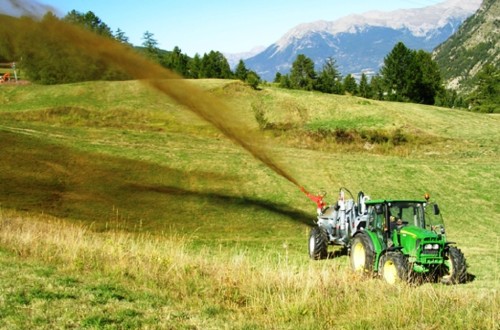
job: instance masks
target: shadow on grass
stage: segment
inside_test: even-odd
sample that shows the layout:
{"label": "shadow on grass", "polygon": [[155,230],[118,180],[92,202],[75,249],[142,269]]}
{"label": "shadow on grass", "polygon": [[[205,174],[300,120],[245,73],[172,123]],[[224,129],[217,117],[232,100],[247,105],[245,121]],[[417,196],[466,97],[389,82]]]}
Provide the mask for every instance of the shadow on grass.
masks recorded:
{"label": "shadow on grass", "polygon": [[[9,132],[0,130],[0,148],[3,152],[0,164],[0,181],[2,185],[0,192],[0,202],[4,207],[33,212],[43,212],[54,216],[92,222],[105,227],[108,221],[119,221],[125,226],[133,228],[140,225],[152,229],[172,226],[194,229],[205,223],[208,231],[223,229],[228,225],[227,220],[237,218],[267,220],[273,221],[279,219],[312,226],[314,215],[292,208],[287,204],[250,197],[232,195],[231,192],[222,193],[217,191],[223,187],[231,187],[242,183],[238,177],[222,173],[206,171],[185,171],[158,164],[100,153],[85,152],[74,148],[49,142],[39,137]],[[160,177],[163,185],[156,184]]]}
{"label": "shadow on grass", "polygon": [[331,259],[338,258],[344,256],[348,256],[349,254],[348,248],[344,246],[339,249],[333,251],[329,251],[327,258],[327,259]]}
{"label": "shadow on grass", "polygon": [[474,274],[468,273],[467,272],[466,279],[466,283],[473,282],[475,280],[476,276]]}
{"label": "shadow on grass", "polygon": [[223,207],[224,205],[239,206],[246,208],[256,207],[275,214],[287,217],[291,220],[312,227],[314,224],[312,220],[313,214],[306,213],[302,211],[290,208],[288,204],[270,202],[265,200],[242,196],[242,197],[223,194],[216,192],[206,192],[189,190],[182,188],[167,186],[132,184],[127,187],[127,190],[131,188],[138,191],[145,191],[158,193],[167,195],[171,197],[180,196],[197,198],[207,200],[211,203]]}

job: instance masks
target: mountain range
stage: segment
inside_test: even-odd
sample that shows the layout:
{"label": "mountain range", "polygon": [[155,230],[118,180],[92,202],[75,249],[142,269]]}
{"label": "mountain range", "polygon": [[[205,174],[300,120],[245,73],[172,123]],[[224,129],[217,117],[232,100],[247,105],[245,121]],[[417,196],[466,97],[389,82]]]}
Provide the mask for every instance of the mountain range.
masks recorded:
{"label": "mountain range", "polygon": [[437,46],[445,41],[454,34],[465,20],[477,11],[483,0],[448,0],[432,6],[412,9],[404,9],[388,12],[374,11],[346,16],[335,21],[319,21],[301,24],[291,29],[279,40],[253,56],[249,55],[241,56],[245,63],[246,67],[258,73],[262,79],[269,81],[273,80],[277,72],[284,74],[289,72],[298,54],[303,54],[313,60],[317,71],[320,71],[327,58],[331,57],[335,60],[341,75],[352,74],[359,77],[363,73],[370,75],[376,74],[383,64],[384,57],[389,53],[397,42],[401,41],[410,49],[422,49],[430,52]]}

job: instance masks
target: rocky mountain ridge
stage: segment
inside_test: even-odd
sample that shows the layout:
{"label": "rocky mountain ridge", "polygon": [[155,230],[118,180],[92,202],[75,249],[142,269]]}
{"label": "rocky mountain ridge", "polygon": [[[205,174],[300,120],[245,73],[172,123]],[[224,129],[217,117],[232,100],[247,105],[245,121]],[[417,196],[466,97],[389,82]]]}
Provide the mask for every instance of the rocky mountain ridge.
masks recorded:
{"label": "rocky mountain ridge", "polygon": [[369,74],[376,74],[383,63],[383,59],[398,41],[403,41],[408,48],[430,51],[453,35],[464,20],[473,14],[480,6],[481,0],[462,1],[458,0],[449,0],[438,4],[422,8],[396,10],[391,12],[372,11],[362,14],[350,15],[332,22],[322,21],[301,24],[293,28],[275,43],[269,46],[263,52],[244,60],[247,67],[257,72],[264,80],[272,80],[277,72],[286,73],[290,70],[292,64],[298,54],[303,54],[315,61],[316,69],[320,70],[327,57],[333,57],[336,61],[339,69],[342,74],[354,73],[359,75],[363,72]]}

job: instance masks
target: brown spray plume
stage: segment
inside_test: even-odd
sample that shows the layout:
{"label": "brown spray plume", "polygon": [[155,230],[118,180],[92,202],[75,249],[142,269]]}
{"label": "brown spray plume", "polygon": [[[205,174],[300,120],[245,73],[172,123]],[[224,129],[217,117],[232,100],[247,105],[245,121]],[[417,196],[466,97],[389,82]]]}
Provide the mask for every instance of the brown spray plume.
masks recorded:
{"label": "brown spray plume", "polygon": [[[24,33],[32,33],[56,35],[59,42],[72,47],[85,55],[119,68],[133,77],[140,80],[170,97],[214,126],[230,139],[245,149],[252,155],[278,174],[299,187],[298,182],[272,157],[263,140],[259,135],[250,131],[238,118],[238,113],[221,100],[199,89],[177,75],[155,63],[146,59],[131,48],[116,41],[102,37],[78,27],[59,20],[49,20],[37,21],[25,18],[17,20],[16,29],[0,31],[9,34],[11,39]],[[8,16],[0,16],[0,26],[4,24],[12,24],[12,22],[1,22],[14,19]],[[18,7],[23,6],[23,2],[12,0]]]}

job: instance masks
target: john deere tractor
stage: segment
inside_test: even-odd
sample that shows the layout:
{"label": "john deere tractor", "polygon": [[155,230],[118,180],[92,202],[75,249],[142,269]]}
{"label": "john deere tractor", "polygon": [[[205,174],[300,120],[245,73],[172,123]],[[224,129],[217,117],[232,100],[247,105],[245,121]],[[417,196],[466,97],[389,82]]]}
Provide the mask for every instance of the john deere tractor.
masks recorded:
{"label": "john deere tractor", "polygon": [[350,200],[343,200],[343,193],[341,189],[339,201],[335,205],[325,209],[318,216],[317,226],[312,229],[309,241],[309,253],[311,258],[316,259],[327,257],[327,246],[336,244],[345,246],[349,251],[351,267],[356,272],[379,275],[389,283],[422,279],[449,284],[464,283],[467,279],[466,261],[462,251],[446,240],[443,223],[438,204],[430,203],[428,195],[423,200],[392,200],[380,199],[372,200],[362,193],[358,193],[358,201]]}

